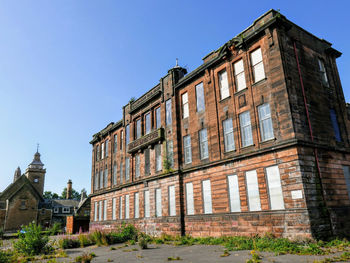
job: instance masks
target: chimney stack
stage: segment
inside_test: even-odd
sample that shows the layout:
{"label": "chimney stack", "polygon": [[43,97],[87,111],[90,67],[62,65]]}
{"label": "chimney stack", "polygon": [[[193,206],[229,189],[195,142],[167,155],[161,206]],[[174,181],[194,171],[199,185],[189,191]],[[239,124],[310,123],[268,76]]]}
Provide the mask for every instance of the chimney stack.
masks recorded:
{"label": "chimney stack", "polygon": [[69,180],[67,184],[66,199],[72,199],[72,182],[69,178]]}

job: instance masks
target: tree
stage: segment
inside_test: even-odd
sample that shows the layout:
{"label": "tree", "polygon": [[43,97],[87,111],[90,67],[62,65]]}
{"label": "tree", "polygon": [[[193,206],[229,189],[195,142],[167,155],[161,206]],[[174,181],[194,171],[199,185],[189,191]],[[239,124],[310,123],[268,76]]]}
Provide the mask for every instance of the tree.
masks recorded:
{"label": "tree", "polygon": [[57,193],[53,193],[50,191],[45,191],[43,195],[43,198],[46,199],[59,199],[59,195]]}
{"label": "tree", "polygon": [[[72,187],[72,198],[70,199],[79,200],[80,200],[81,196],[81,194],[74,189]],[[66,187],[65,187],[62,192],[60,197],[58,198],[62,199],[66,199],[67,189]]]}

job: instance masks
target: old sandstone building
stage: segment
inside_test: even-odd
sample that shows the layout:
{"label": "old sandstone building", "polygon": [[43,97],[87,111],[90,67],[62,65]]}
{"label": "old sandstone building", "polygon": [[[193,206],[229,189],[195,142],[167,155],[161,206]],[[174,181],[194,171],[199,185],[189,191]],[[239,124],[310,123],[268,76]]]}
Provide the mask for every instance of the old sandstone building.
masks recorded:
{"label": "old sandstone building", "polygon": [[168,71],[158,84],[141,97],[123,107],[123,120],[111,123],[92,137],[93,154],[91,182],[92,186],[90,229],[114,229],[124,222],[131,223],[150,234],[188,234],[194,236],[246,235],[269,232],[282,237],[318,237],[334,235],[350,235],[350,176],[349,119],[335,59],[342,55],[328,42],[313,35],[287,19],[277,11],[270,10],[259,18],[248,28],[203,59],[203,64],[190,73],[178,65]]}

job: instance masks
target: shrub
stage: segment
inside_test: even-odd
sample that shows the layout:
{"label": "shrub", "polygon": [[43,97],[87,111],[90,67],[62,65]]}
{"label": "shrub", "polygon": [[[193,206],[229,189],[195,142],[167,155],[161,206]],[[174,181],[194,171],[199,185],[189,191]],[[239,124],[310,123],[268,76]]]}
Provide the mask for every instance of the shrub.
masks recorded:
{"label": "shrub", "polygon": [[142,233],[140,233],[138,239],[138,243],[141,249],[147,249],[148,247],[148,243],[150,239],[149,238],[146,234]]}
{"label": "shrub", "polygon": [[59,241],[59,246],[63,249],[68,249],[77,248],[81,246],[80,241],[77,239],[75,239],[67,237],[68,238],[64,238]]}
{"label": "shrub", "polygon": [[91,254],[84,253],[84,254],[75,258],[75,262],[88,263],[90,263],[93,258],[97,256],[93,253],[89,253]]}
{"label": "shrub", "polygon": [[11,254],[8,252],[0,250],[0,262],[2,263],[6,263],[10,262]]}
{"label": "shrub", "polygon": [[56,235],[62,231],[62,228],[60,223],[54,223],[54,225],[50,228],[48,230],[49,235]]}
{"label": "shrub", "polygon": [[93,233],[89,235],[90,240],[96,244],[97,246],[108,245],[107,238],[106,239],[106,234],[100,231],[94,231]]}
{"label": "shrub", "polygon": [[29,256],[31,256],[49,252],[52,251],[52,247],[49,244],[49,240],[48,236],[44,235],[41,234],[41,226],[34,223],[31,223],[23,228],[24,232],[25,233],[19,233],[19,239],[18,241],[14,243],[14,248],[20,253]]}
{"label": "shrub", "polygon": [[78,237],[78,239],[80,243],[80,247],[84,247],[89,246],[94,244],[94,242],[93,241],[89,239],[88,235],[84,234],[80,234]]}

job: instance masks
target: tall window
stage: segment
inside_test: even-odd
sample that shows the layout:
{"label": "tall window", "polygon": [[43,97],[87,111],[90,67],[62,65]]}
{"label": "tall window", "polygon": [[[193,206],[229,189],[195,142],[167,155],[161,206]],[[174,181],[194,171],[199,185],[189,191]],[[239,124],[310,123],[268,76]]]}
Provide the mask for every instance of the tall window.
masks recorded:
{"label": "tall window", "polygon": [[270,109],[269,104],[264,104],[258,107],[258,112],[259,116],[260,126],[261,140],[264,141],[275,138],[274,137],[273,128],[272,122]]}
{"label": "tall window", "polygon": [[125,219],[129,219],[129,195],[125,195]]}
{"label": "tall window", "polygon": [[242,59],[235,63],[234,64],[234,71],[235,77],[236,91],[238,91],[242,90],[246,88],[246,83],[244,69],[243,59]]}
{"label": "tall window", "polygon": [[211,214],[212,212],[212,204],[211,187],[210,180],[204,180],[203,182],[202,180],[202,185],[203,201],[204,213],[207,214]]}
{"label": "tall window", "polygon": [[205,110],[205,103],[204,92],[203,83],[198,83],[200,84],[196,85],[196,100],[197,112],[201,112]]}
{"label": "tall window", "polygon": [[167,160],[169,163],[170,167],[173,167],[174,162],[173,159],[173,141],[167,141]]}
{"label": "tall window", "polygon": [[113,198],[112,201],[112,220],[116,220],[116,198]]}
{"label": "tall window", "polygon": [[130,139],[130,126],[128,125],[126,125],[125,132],[125,139],[126,147],[128,146]]}
{"label": "tall window", "polygon": [[145,174],[148,175],[150,174],[150,149],[145,149],[144,151],[145,167]]}
{"label": "tall window", "polygon": [[94,205],[94,221],[97,221],[98,217],[98,202],[95,202]]}
{"label": "tall window", "polygon": [[156,113],[156,127],[157,129],[161,127],[161,109],[159,106],[158,109],[157,107],[155,111]]}
{"label": "tall window", "polygon": [[117,183],[117,165],[118,164],[114,163],[113,170],[113,185],[116,185]]}
{"label": "tall window", "polygon": [[102,160],[105,156],[105,145],[104,141],[101,145],[101,158]]}
{"label": "tall window", "polygon": [[277,166],[273,166],[266,168],[266,174],[269,192],[270,200],[270,206],[271,210],[285,209],[284,208],[284,200],[282,191],[281,180],[278,166],[276,165]]}
{"label": "tall window", "polygon": [[148,112],[145,116],[145,134],[146,134],[150,133],[151,129],[151,114],[149,113]]}
{"label": "tall window", "polygon": [[135,193],[134,196],[134,216],[135,218],[139,218],[139,193]]}
{"label": "tall window", "polygon": [[229,192],[230,210],[232,212],[239,212],[241,211],[240,202],[239,187],[238,183],[238,179],[237,175],[230,175],[227,177],[228,183]]}
{"label": "tall window", "polygon": [[104,211],[103,214],[103,220],[105,220],[106,222],[107,218],[107,200],[104,200],[103,211]]}
{"label": "tall window", "polygon": [[263,62],[261,48],[259,48],[257,49],[251,53],[251,61],[253,69],[254,78],[254,82],[257,82],[265,78],[265,75]]}
{"label": "tall window", "polygon": [[345,179],[346,185],[348,192],[349,200],[350,198],[350,166],[343,166],[343,170]]}
{"label": "tall window", "polygon": [[261,209],[260,198],[258,182],[256,170],[246,171],[246,180],[247,190],[249,209],[251,211],[260,211]]}
{"label": "tall window", "polygon": [[105,143],[106,147],[105,145],[105,157],[108,157],[109,147],[109,140],[107,139]]}
{"label": "tall window", "polygon": [[161,144],[157,144],[156,146],[155,144],[155,150],[156,166],[156,170],[157,172],[162,170],[162,161],[161,148]]}
{"label": "tall window", "polygon": [[117,151],[117,137],[118,137],[116,133],[114,136],[114,148],[113,152],[116,153]]}
{"label": "tall window", "polygon": [[226,70],[219,73],[219,78],[220,88],[221,100],[226,98],[230,96],[229,89],[227,74]]}
{"label": "tall window", "polygon": [[100,157],[100,147],[98,144],[96,147],[96,161],[98,161]]}
{"label": "tall window", "polygon": [[138,119],[136,122],[136,139],[140,138],[141,136],[141,119]]}
{"label": "tall window", "polygon": [[108,185],[108,170],[107,165],[104,171],[104,187],[106,188]]}
{"label": "tall window", "polygon": [[103,215],[103,201],[101,201],[103,200],[99,201],[99,221],[102,221]]}
{"label": "tall window", "polygon": [[207,158],[209,157],[208,148],[207,134],[207,130],[206,128],[199,131],[200,154],[200,158],[203,159]]}
{"label": "tall window", "polygon": [[337,119],[337,117],[336,113],[334,109],[330,109],[330,116],[334,132],[334,133],[336,140],[336,141],[341,142],[342,140],[341,141],[341,136],[339,126]]}
{"label": "tall window", "polygon": [[119,198],[119,219],[123,219],[123,198],[121,195]]}
{"label": "tall window", "polygon": [[183,140],[184,142],[184,158],[185,164],[188,164],[192,162],[192,158],[191,145],[191,139],[190,135],[186,135],[188,136],[184,136]]}
{"label": "tall window", "polygon": [[161,217],[162,215],[162,200],[161,189],[159,188],[157,188],[155,194],[155,211],[156,217]]}
{"label": "tall window", "polygon": [[98,171],[96,170],[94,178],[94,190],[98,190],[99,187],[98,183],[99,185],[98,176]]}
{"label": "tall window", "polygon": [[120,183],[123,183],[123,159],[121,159],[120,164]]}
{"label": "tall window", "polygon": [[242,146],[245,147],[253,144],[252,132],[250,116],[249,111],[248,111],[241,113],[239,116],[240,120],[241,132]]}
{"label": "tall window", "polygon": [[235,148],[234,142],[233,125],[231,117],[230,119],[224,120],[223,123],[224,138],[225,150],[226,152],[233,151]]}
{"label": "tall window", "polygon": [[328,86],[329,85],[328,81],[327,74],[323,60],[319,59],[318,58],[319,69],[321,76],[322,81],[325,86]]}
{"label": "tall window", "polygon": [[136,178],[140,177],[140,154],[136,154],[135,157],[135,176]]}
{"label": "tall window", "polygon": [[98,188],[103,188],[104,186],[104,180],[103,171],[101,168],[100,173],[100,186],[99,184],[100,187]]}
{"label": "tall window", "polygon": [[188,98],[188,94],[187,92],[183,94],[182,95],[182,105],[183,115],[183,119],[188,118],[189,116],[189,109]]}
{"label": "tall window", "polygon": [[149,190],[145,190],[147,191],[144,191],[144,213],[145,217],[148,217],[146,218],[150,217],[150,201]]}
{"label": "tall window", "polygon": [[194,215],[194,205],[193,188],[193,184],[191,183],[186,183],[186,201],[187,211],[187,215]]}
{"label": "tall window", "polygon": [[129,157],[126,157],[125,160],[125,181],[128,181],[130,177],[130,164]]}
{"label": "tall window", "polygon": [[168,99],[166,102],[166,125],[170,125],[172,122],[172,104],[171,99]]}
{"label": "tall window", "polygon": [[123,131],[121,131],[120,134],[120,148],[122,151],[123,147]]}
{"label": "tall window", "polygon": [[175,216],[176,214],[176,209],[175,192],[175,186],[169,186],[168,190],[169,192],[169,216]]}

